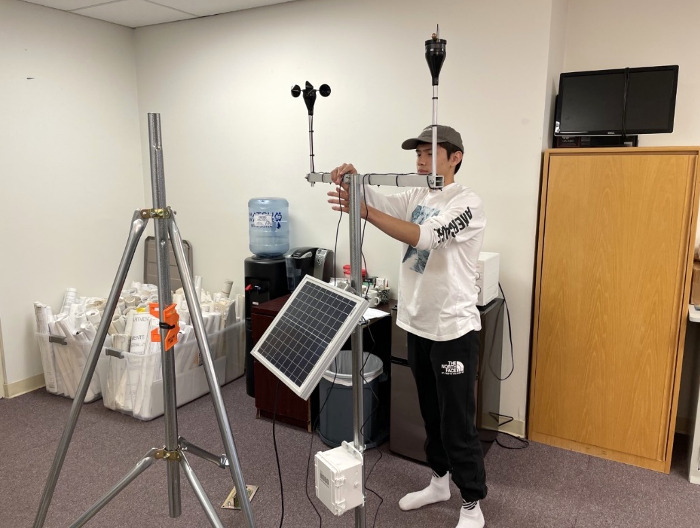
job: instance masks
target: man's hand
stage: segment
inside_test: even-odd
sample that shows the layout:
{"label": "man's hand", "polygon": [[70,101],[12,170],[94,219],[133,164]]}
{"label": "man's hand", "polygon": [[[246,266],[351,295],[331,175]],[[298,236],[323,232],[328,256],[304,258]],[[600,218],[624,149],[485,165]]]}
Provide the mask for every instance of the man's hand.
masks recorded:
{"label": "man's hand", "polygon": [[[420,229],[417,224],[399,219],[382,212],[374,207],[368,207],[363,199],[360,203],[361,218],[366,219],[389,236],[414,247],[419,243]],[[351,164],[346,163],[330,171],[333,183],[337,185],[336,190],[326,193],[331,198],[327,201],[333,205],[332,210],[349,213],[349,186],[342,181],[345,174],[357,174],[355,167]]]}
{"label": "man's hand", "polygon": [[[332,210],[349,213],[349,186],[342,181],[345,174],[357,174],[357,171],[353,165],[345,163],[331,171],[331,178],[333,183],[337,185],[336,190],[326,193],[332,198],[328,200],[328,203],[333,204]],[[368,211],[365,202],[361,201],[360,210],[362,218],[367,218]]]}
{"label": "man's hand", "polygon": [[340,185],[345,174],[357,174],[357,170],[355,168],[352,164],[345,163],[338,167],[337,167],[331,171],[331,177],[334,184]]}

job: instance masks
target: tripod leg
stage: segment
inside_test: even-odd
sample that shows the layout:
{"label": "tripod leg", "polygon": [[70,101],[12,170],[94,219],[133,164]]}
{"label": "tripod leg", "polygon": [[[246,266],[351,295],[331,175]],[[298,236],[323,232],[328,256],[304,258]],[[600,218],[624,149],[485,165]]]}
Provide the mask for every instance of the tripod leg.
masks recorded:
{"label": "tripod leg", "polygon": [[44,524],[45,520],[59,476],[88,388],[96,367],[113,315],[139,240],[149,220],[141,217],[140,211],[135,211],[132,220],[128,240],[111,290],[106,304],[104,314],[96,333],[70,412],[69,418],[64,430],[47,480],[34,524],[34,528],[41,528]]}
{"label": "tripod leg", "polygon": [[156,460],[155,456],[159,449],[153,448],[138,462],[134,468],[130,471],[108,492],[97,502],[78,519],[74,523],[70,528],[78,528],[83,526],[118,494],[142,473],[152,465]]}
{"label": "tripod leg", "polygon": [[191,467],[184,453],[181,453],[180,463],[190,484],[192,487],[196,496],[203,508],[209,522],[215,528],[224,528],[222,522],[218,516],[213,506],[207,496],[200,482]]}
{"label": "tripod leg", "polygon": [[248,528],[254,528],[254,522],[240,464],[235,447],[232,431],[226,412],[221,390],[216,377],[211,352],[205,330],[200,306],[195,294],[192,278],[186,260],[181,236],[174,218],[171,218],[168,224],[169,233],[187,302],[199,347],[201,352],[205,372],[210,390],[219,427],[233,480],[239,494],[242,508]]}

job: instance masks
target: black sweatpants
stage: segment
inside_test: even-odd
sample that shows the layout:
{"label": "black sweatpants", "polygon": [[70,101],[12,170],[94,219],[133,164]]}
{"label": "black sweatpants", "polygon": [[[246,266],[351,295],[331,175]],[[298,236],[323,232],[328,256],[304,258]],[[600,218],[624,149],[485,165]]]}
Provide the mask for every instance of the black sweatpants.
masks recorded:
{"label": "black sweatpants", "polygon": [[459,488],[463,499],[470,501],[485,499],[487,492],[483,454],[474,421],[476,412],[474,391],[479,352],[479,339],[478,332],[473,331],[457,339],[443,342],[433,341],[408,333],[408,362],[416,382],[421,414],[424,421],[427,435],[425,450],[428,463],[434,472],[441,476],[448,471],[452,471],[452,479]]}

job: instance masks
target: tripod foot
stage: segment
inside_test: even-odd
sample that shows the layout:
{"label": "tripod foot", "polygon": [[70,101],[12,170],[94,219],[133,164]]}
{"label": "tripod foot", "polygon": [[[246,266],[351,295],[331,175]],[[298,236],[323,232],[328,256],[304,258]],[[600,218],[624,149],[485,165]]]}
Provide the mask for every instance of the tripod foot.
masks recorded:
{"label": "tripod foot", "polygon": [[[240,500],[235,487],[234,487],[224,502],[222,508],[228,509],[241,510],[241,505]],[[248,500],[251,501],[253,497],[259,488],[258,486],[254,485],[246,485]]]}

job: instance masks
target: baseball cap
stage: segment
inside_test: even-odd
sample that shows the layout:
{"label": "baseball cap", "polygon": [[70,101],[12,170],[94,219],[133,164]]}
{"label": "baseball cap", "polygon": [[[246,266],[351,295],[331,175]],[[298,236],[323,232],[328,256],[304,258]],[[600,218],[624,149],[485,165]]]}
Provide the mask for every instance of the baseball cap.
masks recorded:
{"label": "baseball cap", "polygon": [[[459,149],[460,151],[464,152],[463,144],[460,133],[448,126],[442,125],[437,125],[437,143],[449,143]],[[405,140],[402,144],[402,148],[405,150],[412,150],[422,143],[432,143],[432,125],[425,127],[417,137]]]}

